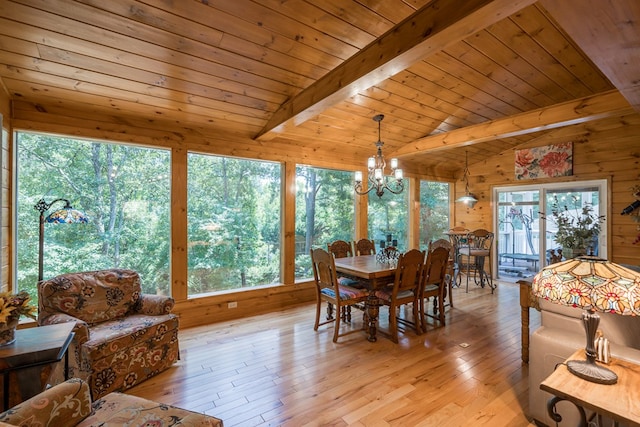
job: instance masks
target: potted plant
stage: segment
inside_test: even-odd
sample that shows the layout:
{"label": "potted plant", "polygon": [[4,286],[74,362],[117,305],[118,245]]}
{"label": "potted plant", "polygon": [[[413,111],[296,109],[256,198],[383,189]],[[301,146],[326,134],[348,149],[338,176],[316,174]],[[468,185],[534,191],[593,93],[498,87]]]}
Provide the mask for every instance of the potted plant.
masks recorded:
{"label": "potted plant", "polygon": [[0,346],[5,345],[9,345],[15,341],[15,331],[21,316],[26,316],[35,320],[36,308],[30,304],[30,297],[27,292],[22,291],[16,294],[5,292],[0,293]]}
{"label": "potted plant", "polygon": [[543,219],[551,219],[555,224],[557,228],[554,239],[562,247],[564,256],[568,259],[577,256],[593,253],[593,246],[601,230],[602,224],[605,220],[605,215],[599,215],[595,212],[592,204],[588,203],[580,207],[576,196],[572,196],[573,206],[561,205],[556,195],[551,206],[551,215],[540,212]]}

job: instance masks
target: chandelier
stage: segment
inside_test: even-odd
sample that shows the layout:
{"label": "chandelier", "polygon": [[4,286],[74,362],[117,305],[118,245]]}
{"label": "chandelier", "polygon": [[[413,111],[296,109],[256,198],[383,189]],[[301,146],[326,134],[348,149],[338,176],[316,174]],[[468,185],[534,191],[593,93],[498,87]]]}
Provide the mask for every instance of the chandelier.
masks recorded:
{"label": "chandelier", "polygon": [[364,192],[362,182],[363,176],[361,171],[355,171],[355,192],[360,195],[365,195],[373,190],[379,198],[383,196],[385,189],[394,194],[398,194],[402,192],[404,187],[403,181],[403,173],[402,169],[398,169],[398,161],[395,157],[390,160],[391,175],[385,175],[386,162],[382,153],[382,146],[385,144],[381,141],[380,134],[380,122],[384,119],[384,115],[380,114],[373,117],[373,120],[378,123],[378,140],[375,144],[377,148],[377,152],[375,156],[368,159],[367,167],[368,169],[368,189]]}
{"label": "chandelier", "polygon": [[472,208],[474,207],[478,200],[474,195],[470,193],[468,183],[469,170],[468,167],[468,156],[465,150],[465,167],[463,177],[464,182],[465,180],[465,195],[460,197],[461,198],[456,199],[456,202],[461,202],[467,205]]}

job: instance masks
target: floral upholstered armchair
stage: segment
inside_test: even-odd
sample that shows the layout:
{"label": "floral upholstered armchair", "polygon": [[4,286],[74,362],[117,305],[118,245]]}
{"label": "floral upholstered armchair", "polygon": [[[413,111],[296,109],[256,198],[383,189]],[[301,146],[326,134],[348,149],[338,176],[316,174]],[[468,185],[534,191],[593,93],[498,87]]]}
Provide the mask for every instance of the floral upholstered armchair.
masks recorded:
{"label": "floral upholstered armchair", "polygon": [[0,414],[0,427],[9,426],[51,426],[62,427],[73,426],[80,427],[111,426],[170,426],[193,427],[223,427],[222,420],[211,416],[121,393],[110,393],[99,399],[92,401],[87,383],[77,378],[73,378],[46,390],[30,399],[15,406]]}
{"label": "floral upholstered armchair", "polygon": [[75,335],[70,350],[68,377],[78,377],[88,382],[94,400],[112,391],[124,391],[170,367],[179,358],[178,333],[178,317],[170,313],[174,304],[173,298],[141,293],[140,277],[134,270],[111,269],[64,274],[38,283],[39,310],[38,319],[39,326],[67,322],[75,322]]}

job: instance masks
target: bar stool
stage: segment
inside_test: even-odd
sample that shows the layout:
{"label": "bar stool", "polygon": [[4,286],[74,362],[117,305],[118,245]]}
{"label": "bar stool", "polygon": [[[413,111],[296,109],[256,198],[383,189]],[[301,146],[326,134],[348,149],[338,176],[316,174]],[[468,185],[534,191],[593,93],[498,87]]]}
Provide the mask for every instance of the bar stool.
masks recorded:
{"label": "bar stool", "polygon": [[[460,258],[459,265],[466,267],[466,293],[469,289],[469,276],[473,271],[475,284],[484,288],[487,283],[493,292],[495,288],[492,278],[492,270],[491,253],[494,237],[494,233],[484,229],[477,229],[467,234],[467,245],[458,248],[458,255]],[[485,259],[489,258],[489,275],[485,270]]]}

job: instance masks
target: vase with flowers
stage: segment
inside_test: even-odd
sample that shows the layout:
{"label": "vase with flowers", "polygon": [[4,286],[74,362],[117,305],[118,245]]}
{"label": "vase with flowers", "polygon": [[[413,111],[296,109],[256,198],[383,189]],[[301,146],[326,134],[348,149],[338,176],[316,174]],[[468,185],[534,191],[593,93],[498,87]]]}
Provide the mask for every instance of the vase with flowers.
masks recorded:
{"label": "vase with flowers", "polygon": [[15,331],[21,316],[26,316],[35,320],[36,308],[30,304],[30,297],[27,292],[22,291],[16,294],[5,292],[0,293],[0,346],[5,345],[9,345],[15,341]]}
{"label": "vase with flowers", "polygon": [[557,227],[554,238],[555,242],[562,246],[564,257],[567,259],[586,254],[590,255],[593,254],[594,245],[597,241],[597,237],[600,233],[605,216],[594,212],[593,204],[587,203],[581,206],[577,197],[572,196],[572,206],[560,203],[557,197],[554,197],[550,214],[540,213],[542,219],[550,219]]}

